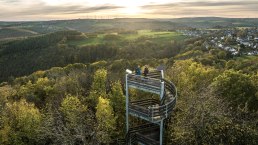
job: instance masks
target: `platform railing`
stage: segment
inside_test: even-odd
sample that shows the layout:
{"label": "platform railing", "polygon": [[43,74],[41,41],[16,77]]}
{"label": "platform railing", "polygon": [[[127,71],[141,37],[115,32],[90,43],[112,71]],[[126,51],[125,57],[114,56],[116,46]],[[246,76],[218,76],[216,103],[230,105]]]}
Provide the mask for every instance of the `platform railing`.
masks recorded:
{"label": "platform railing", "polygon": [[146,124],[139,126],[131,128],[130,128],[126,136],[126,144],[130,144],[129,143],[133,144],[139,142],[139,141],[145,144],[152,145],[152,144],[154,145],[158,144],[157,141],[154,140],[150,138],[146,137],[142,134],[140,133],[146,131],[147,131],[151,132],[159,128],[158,127],[158,126],[154,124],[149,123],[147,124]]}
{"label": "platform railing", "polygon": [[[156,71],[154,72],[150,72],[147,76],[143,76],[134,74],[126,74],[126,113],[127,130],[126,141],[127,144],[132,144],[137,143],[149,145],[158,145],[156,144],[162,145],[163,141],[162,136],[163,138],[163,126],[164,120],[170,116],[176,104],[177,98],[177,90],[175,85],[170,81],[164,79],[163,71]],[[151,137],[141,133],[143,130],[147,130],[149,126],[141,126],[137,128],[129,128],[129,123],[128,114],[141,118],[149,122],[151,122],[150,125],[157,125],[159,130],[155,130],[156,133],[159,133],[159,141],[154,141]],[[129,102],[129,87],[157,94],[160,96],[160,100],[154,99],[149,99],[134,101]]]}
{"label": "platform railing", "polygon": [[[165,83],[165,91],[169,92],[170,93],[169,97],[165,92],[163,98],[169,100],[169,102],[163,102],[163,104],[159,104],[157,100],[151,99],[137,101],[131,102],[129,104],[129,108],[130,112],[134,112],[137,115],[153,122],[156,122],[166,118],[171,114],[176,104],[177,92],[175,85],[171,82],[164,79],[158,81],[164,81]],[[151,81],[154,79],[152,78],[148,79]],[[147,108],[145,106],[147,105],[150,104]],[[147,82],[142,82],[145,83]],[[151,105],[154,104],[156,105]]]}

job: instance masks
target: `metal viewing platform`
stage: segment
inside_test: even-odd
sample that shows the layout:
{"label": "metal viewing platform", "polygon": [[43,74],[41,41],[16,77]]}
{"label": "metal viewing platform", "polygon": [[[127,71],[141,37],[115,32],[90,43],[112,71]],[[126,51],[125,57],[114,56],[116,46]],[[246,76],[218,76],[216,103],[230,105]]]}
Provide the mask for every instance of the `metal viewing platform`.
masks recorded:
{"label": "metal viewing platform", "polygon": [[[152,71],[146,76],[137,75],[133,74],[126,74],[126,125],[127,133],[125,141],[125,144],[132,144],[155,145],[161,145],[163,144],[164,120],[170,116],[176,104],[177,96],[177,91],[175,85],[171,82],[165,79],[164,78],[163,70],[159,71]],[[134,101],[130,101],[129,92],[129,88],[133,88],[147,92],[148,92],[160,95],[159,99],[147,99]],[[140,118],[150,123],[142,125],[135,127],[129,127],[129,115]]]}

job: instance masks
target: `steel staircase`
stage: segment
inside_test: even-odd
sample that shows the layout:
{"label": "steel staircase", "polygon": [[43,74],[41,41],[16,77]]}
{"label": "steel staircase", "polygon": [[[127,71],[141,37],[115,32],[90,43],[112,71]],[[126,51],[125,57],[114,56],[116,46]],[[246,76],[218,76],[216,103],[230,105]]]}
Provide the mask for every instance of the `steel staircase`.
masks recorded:
{"label": "steel staircase", "polygon": [[[177,91],[175,85],[171,82],[165,79],[164,78],[163,70],[159,71],[153,71],[149,73],[146,77],[133,74],[126,74],[126,124],[127,132],[125,140],[123,142],[126,144],[133,144],[154,145],[163,145],[163,136],[164,122],[171,114],[176,104],[177,96]],[[134,101],[130,101],[129,92],[129,88],[133,88],[152,93],[160,95],[160,99],[147,99]],[[140,118],[148,122],[150,122],[146,124],[140,125],[136,127],[129,127],[129,116],[132,116]]]}

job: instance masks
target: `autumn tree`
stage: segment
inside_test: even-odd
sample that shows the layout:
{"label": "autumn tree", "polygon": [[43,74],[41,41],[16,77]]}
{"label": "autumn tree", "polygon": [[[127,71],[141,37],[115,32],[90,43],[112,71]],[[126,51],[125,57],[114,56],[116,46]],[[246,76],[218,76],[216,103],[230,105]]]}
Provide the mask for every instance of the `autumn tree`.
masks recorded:
{"label": "autumn tree", "polygon": [[96,117],[98,125],[97,126],[97,137],[99,142],[102,143],[106,144],[110,144],[112,140],[112,136],[114,135],[115,126],[116,122],[116,118],[114,114],[114,112],[111,105],[109,100],[105,98],[99,97],[98,103],[96,109]]}
{"label": "autumn tree", "polygon": [[234,108],[239,107],[243,108],[246,107],[251,111],[257,110],[258,108],[257,109],[258,98],[255,97],[256,90],[254,85],[252,84],[250,75],[244,74],[239,71],[230,70],[226,70],[225,72],[220,75],[216,78],[215,79],[213,84],[214,88],[214,91],[219,95],[229,101]]}
{"label": "autumn tree", "polygon": [[211,92],[209,86],[212,82],[213,78],[217,76],[217,70],[212,67],[208,67],[193,61],[194,60],[181,60],[174,63],[173,67],[168,70],[168,74],[171,78],[177,87],[178,92],[178,96],[177,107],[175,115],[170,120],[168,124],[167,143],[182,144],[200,144],[204,143],[207,137],[211,137],[213,135],[203,134],[206,130],[206,126],[210,125],[213,119],[222,117],[224,105],[221,100],[217,99]]}
{"label": "autumn tree", "polygon": [[123,93],[122,88],[120,81],[118,81],[112,84],[112,90],[110,96],[110,103],[114,111],[114,113],[117,119],[116,121],[116,125],[118,130],[117,132],[117,136],[122,136],[124,135],[125,127],[125,97]]}
{"label": "autumn tree", "polygon": [[5,112],[3,118],[3,126],[0,130],[1,145],[2,144],[25,145],[36,144],[37,140],[38,130],[41,124],[42,118],[41,114],[37,108],[35,108],[34,104],[30,103],[28,103],[24,100],[20,100],[22,101],[11,103],[7,103],[6,105]]}
{"label": "autumn tree", "polygon": [[179,90],[179,92],[182,90],[188,90],[192,92],[197,92],[201,91],[209,85],[212,81],[215,76],[217,76],[217,71],[215,68],[211,67],[206,67],[199,63],[195,62],[192,60],[184,60],[180,61],[176,61],[171,69],[168,70],[168,74],[170,78],[171,77],[176,84]]}
{"label": "autumn tree", "polygon": [[42,107],[46,99],[49,95],[49,93],[53,90],[52,86],[53,82],[51,81],[46,77],[42,78],[36,78],[38,79],[34,81],[36,82],[33,82],[30,80],[24,85],[21,86],[18,91],[18,96],[22,98],[24,98],[29,101],[35,103],[36,106],[38,107]]}
{"label": "autumn tree", "polygon": [[7,85],[0,87],[0,144],[4,144],[4,140],[5,141],[7,142],[8,138],[6,133],[5,130],[8,131],[8,127],[7,130],[3,128],[7,128],[6,127],[5,125],[7,120],[6,115],[7,115],[5,111],[6,111],[6,106],[8,102],[8,97],[9,97],[15,94],[16,92],[11,86]]}
{"label": "autumn tree", "polygon": [[97,98],[100,96],[106,97],[107,96],[106,93],[106,88],[107,74],[107,70],[103,69],[100,69],[96,71],[94,75],[92,84],[89,96],[88,97],[89,104],[91,108],[95,108],[97,104],[99,99]]}
{"label": "autumn tree", "polygon": [[92,131],[93,132],[94,125],[89,125],[93,123],[93,119],[92,112],[83,104],[81,102],[78,98],[78,97],[68,95],[63,101],[61,104],[61,105],[60,109],[64,116],[66,127],[69,129],[70,133],[71,138],[72,136],[73,144],[74,144],[79,141],[85,144],[90,141],[88,140],[91,136]]}

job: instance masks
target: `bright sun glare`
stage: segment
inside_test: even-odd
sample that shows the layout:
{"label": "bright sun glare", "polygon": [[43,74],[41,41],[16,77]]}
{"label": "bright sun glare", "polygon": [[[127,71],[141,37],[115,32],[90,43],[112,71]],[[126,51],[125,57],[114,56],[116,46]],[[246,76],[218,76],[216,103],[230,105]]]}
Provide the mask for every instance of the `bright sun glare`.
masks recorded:
{"label": "bright sun glare", "polygon": [[[124,7],[120,9],[116,12],[121,13],[127,15],[136,15],[140,13],[141,13],[141,11],[140,6],[144,3],[141,1],[134,1],[136,0],[128,1],[111,0],[109,1],[110,3],[108,4]],[[85,0],[72,0],[74,1],[68,0],[41,0],[44,2],[48,5],[57,6],[57,5],[72,4],[78,4],[91,6],[93,7],[99,5],[104,5],[103,0],[98,0],[90,1],[89,0],[87,4]]]}
{"label": "bright sun glare", "polygon": [[139,13],[140,13],[140,8],[136,7],[129,6],[131,7],[126,7],[121,10],[122,13],[130,15],[135,15]]}

